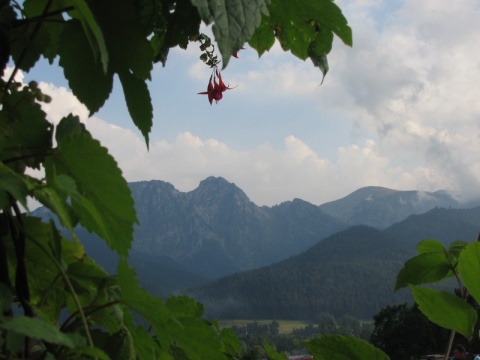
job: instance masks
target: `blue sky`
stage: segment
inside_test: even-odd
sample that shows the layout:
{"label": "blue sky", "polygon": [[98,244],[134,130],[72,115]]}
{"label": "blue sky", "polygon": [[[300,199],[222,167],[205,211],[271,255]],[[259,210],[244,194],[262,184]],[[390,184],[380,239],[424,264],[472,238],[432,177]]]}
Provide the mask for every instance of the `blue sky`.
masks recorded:
{"label": "blue sky", "polygon": [[257,205],[272,205],[296,198],[319,204],[340,198],[361,187],[372,185],[402,190],[451,190],[463,198],[480,197],[480,48],[479,2],[471,0],[442,1],[344,0],[338,2],[353,29],[354,47],[350,48],[336,40],[329,58],[330,70],[321,86],[322,73],[308,61],[304,62],[283,51],[277,45],[260,59],[247,45],[222,73],[224,82],[235,88],[226,92],[219,103],[210,105],[206,97],[196,93],[206,90],[211,70],[198,59],[200,53],[195,43],[186,50],[175,49],[171,51],[165,68],[156,65],[149,85],[154,108],[154,126],[150,137],[151,145],[148,152],[140,135],[130,121],[119,83],[104,107],[89,119],[87,111],[66,88],[60,68],[43,64],[31,74],[24,74],[26,80],[40,80],[43,90],[55,99],[45,109],[54,123],[71,110],[79,115],[93,134],[110,150],[129,181],[157,179],[168,181],[181,191],[193,190],[207,176],[221,176],[241,187]]}

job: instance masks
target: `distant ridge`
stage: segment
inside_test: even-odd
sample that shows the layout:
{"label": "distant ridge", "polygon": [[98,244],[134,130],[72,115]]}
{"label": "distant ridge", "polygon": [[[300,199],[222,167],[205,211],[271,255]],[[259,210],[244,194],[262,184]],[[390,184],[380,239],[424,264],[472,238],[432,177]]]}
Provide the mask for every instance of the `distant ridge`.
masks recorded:
{"label": "distant ridge", "polygon": [[423,213],[435,207],[448,208],[457,208],[463,206],[447,192],[443,191],[430,192],[411,190],[413,191],[402,191],[394,190],[382,187],[368,186],[357,190],[345,197],[341,199],[320,205],[320,208],[328,214],[350,225],[362,224],[371,226],[376,228],[383,229],[395,223],[405,219],[410,215]]}
{"label": "distant ridge", "polygon": [[384,230],[379,230],[361,225],[354,226],[328,237],[304,252],[269,266],[229,276],[186,292],[203,303],[209,316],[217,318],[233,318],[314,319],[317,314],[324,312],[338,315],[348,315],[363,319],[370,318],[385,306],[412,300],[407,289],[394,293],[394,287],[397,275],[404,262],[416,254],[416,244],[425,239],[435,239],[447,246],[457,240],[470,242],[476,240],[480,229],[480,206],[472,209],[445,209],[435,208],[423,214],[410,216],[406,219]]}

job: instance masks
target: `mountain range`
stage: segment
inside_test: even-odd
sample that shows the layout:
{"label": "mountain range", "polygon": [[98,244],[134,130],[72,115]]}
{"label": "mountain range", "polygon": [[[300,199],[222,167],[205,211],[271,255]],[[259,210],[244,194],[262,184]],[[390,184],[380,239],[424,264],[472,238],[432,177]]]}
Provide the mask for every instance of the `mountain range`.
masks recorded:
{"label": "mountain range", "polygon": [[255,205],[240,188],[220,177],[210,177],[200,182],[199,187],[189,192],[180,192],[171,184],[161,181],[143,181],[130,184],[140,224],[136,229],[133,249],[144,254],[157,254],[169,257],[194,273],[212,279],[268,265],[304,251],[326,237],[351,226],[361,224],[383,229],[406,218],[410,215],[423,213],[435,207],[448,208],[459,208],[461,204],[445,192],[397,191],[379,187],[362,188],[341,199],[318,206],[299,199],[284,202],[272,207]]}
{"label": "mountain range", "polygon": [[[403,262],[415,253],[415,244],[424,238],[433,237],[447,243],[457,239],[471,240],[477,238],[480,208],[461,209],[466,206],[445,192],[398,191],[379,187],[362,188],[341,199],[317,206],[297,198],[271,207],[255,205],[239,187],[220,177],[209,177],[201,182],[197,188],[189,192],[178,191],[172,184],[158,180],[129,183],[140,224],[136,227],[129,262],[135,268],[142,284],[153,293],[164,296],[185,291],[204,302],[208,313],[217,317],[271,314],[277,308],[276,314],[285,317],[306,317],[317,311],[367,316],[384,304],[405,299],[405,294],[392,294],[394,277]],[[101,241],[79,227],[79,236],[85,241],[87,252],[109,271],[115,271],[116,255]],[[45,218],[45,209],[37,209],[34,213]],[[301,294],[310,294],[310,300],[303,301]],[[340,306],[348,299],[354,304]]]}

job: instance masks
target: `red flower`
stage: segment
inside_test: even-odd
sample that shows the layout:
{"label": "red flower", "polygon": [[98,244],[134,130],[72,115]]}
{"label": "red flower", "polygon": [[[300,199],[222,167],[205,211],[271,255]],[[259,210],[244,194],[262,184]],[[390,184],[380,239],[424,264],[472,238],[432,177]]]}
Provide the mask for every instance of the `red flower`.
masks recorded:
{"label": "red flower", "polygon": [[215,66],[210,77],[206,92],[201,92],[197,94],[206,94],[211,105],[214,99],[217,102],[223,98],[223,91],[233,89],[226,85],[225,85],[222,79],[221,74],[219,69]]}

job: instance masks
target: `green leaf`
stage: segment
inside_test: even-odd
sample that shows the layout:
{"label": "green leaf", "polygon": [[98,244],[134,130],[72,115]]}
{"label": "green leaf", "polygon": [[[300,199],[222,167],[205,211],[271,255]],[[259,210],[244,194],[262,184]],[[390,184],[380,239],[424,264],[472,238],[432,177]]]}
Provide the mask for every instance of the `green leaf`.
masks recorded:
{"label": "green leaf", "polygon": [[8,167],[2,162],[0,162],[0,209],[4,209],[10,202],[7,194],[10,194],[14,199],[18,201],[26,208],[27,206],[26,201],[28,193],[28,188],[23,178]]}
{"label": "green leaf", "polygon": [[199,318],[203,315],[204,309],[202,304],[189,297],[185,296],[172,296],[168,298],[166,303],[167,307],[178,317],[186,317]]}
{"label": "green leaf", "polygon": [[411,284],[415,285],[434,282],[437,282],[447,277],[453,276],[450,266],[450,263],[447,258],[445,253],[440,253],[436,252],[434,253],[424,253],[413,258],[407,261],[404,266],[397,275],[395,290],[398,290]]}
{"label": "green leaf", "polygon": [[240,342],[235,333],[232,329],[228,328],[223,328],[220,333],[222,342],[224,345],[226,354],[230,355],[231,358],[235,358],[235,354],[240,354],[242,349]]}
{"label": "green leaf", "polygon": [[251,38],[254,33],[256,28],[261,24],[262,18],[262,14],[268,14],[267,4],[268,0],[253,0],[249,1],[237,0],[222,0],[218,1],[214,0],[192,0],[192,2],[197,8],[203,21],[207,24],[214,22],[212,30],[218,45],[223,61],[223,68],[227,66],[232,53],[239,49]]}
{"label": "green leaf", "polygon": [[137,325],[135,320],[130,312],[126,312],[124,318],[125,324],[128,328],[132,337],[135,348],[137,353],[141,359],[163,359],[174,360],[164,349],[162,349],[156,341],[147,330],[145,327]]}
{"label": "green leaf", "polygon": [[53,179],[57,185],[51,186],[48,185],[39,187],[34,189],[33,193],[36,199],[55,213],[62,224],[64,226],[72,233],[74,228],[76,225],[78,220],[67,201],[63,191],[59,193],[58,189],[64,188],[68,185],[59,186],[60,183],[69,183],[71,187],[75,185],[73,179],[65,175],[59,175]]}
{"label": "green leaf", "polygon": [[49,44],[50,38],[46,27],[41,24],[37,27],[30,23],[29,25],[14,27],[8,30],[7,34],[8,34],[10,42],[10,51],[12,58],[16,65],[18,65],[20,69],[27,72],[34,66]]}
{"label": "green leaf", "polygon": [[2,323],[0,323],[0,328],[20,334],[29,337],[45,341],[54,344],[64,346],[71,349],[75,348],[78,342],[76,338],[68,334],[63,333],[57,328],[49,323],[45,322],[38,318],[34,318],[21,316]]}
{"label": "green leaf", "polygon": [[0,121],[2,135],[0,146],[0,160],[9,163],[9,166],[22,173],[25,166],[27,166],[39,169],[41,164],[51,149],[52,143],[53,126],[46,118],[45,112],[41,109],[40,105],[34,102],[32,93],[25,89],[7,96],[5,95],[3,101],[3,109],[8,116],[7,122]]}
{"label": "green leaf", "polygon": [[470,339],[473,333],[473,329],[477,319],[477,314],[473,307],[457,296],[452,293],[410,285],[415,302],[419,305],[419,309],[433,322],[438,325],[455,331]]}
{"label": "green leaf", "polygon": [[[120,260],[118,267],[118,278],[122,293],[122,301],[142,316],[152,327],[156,334],[163,334],[157,338],[162,349],[174,349],[193,359],[198,358],[198,354],[202,354],[202,359],[214,359],[219,360],[228,358],[225,353],[227,350],[217,329],[208,322],[196,316],[199,312],[199,304],[194,301],[181,297],[173,298],[168,306],[164,304],[161,298],[155,298],[145,290],[139,287],[133,271],[124,260]],[[131,330],[132,336],[135,331]]]}
{"label": "green leaf", "polygon": [[275,42],[275,37],[272,26],[266,22],[262,22],[250,39],[249,44],[250,46],[257,50],[258,55],[261,56],[267,51],[269,51]]}
{"label": "green leaf", "polygon": [[325,77],[328,69],[327,55],[332,47],[334,33],[346,44],[352,46],[352,31],[338,6],[332,0],[319,0],[315,1],[301,0],[295,2],[287,0],[272,0],[269,10],[270,16],[263,17],[261,25],[253,35],[250,45],[256,49],[260,56],[272,45],[271,39],[273,35],[279,40],[280,44],[285,51],[289,50],[297,57],[304,60],[310,57],[315,66],[319,67]]}
{"label": "green leaf", "polygon": [[480,301],[480,283],[479,279],[480,269],[480,242],[477,241],[473,243],[468,245],[462,252],[459,259],[457,270],[462,281],[465,286],[470,294],[474,297],[478,304]]}
{"label": "green leaf", "polygon": [[362,360],[367,359],[374,360],[387,360],[390,358],[379,349],[361,339],[339,335],[325,335],[318,338],[308,341],[305,346],[316,360],[328,360],[332,359],[341,360]]}
{"label": "green leaf", "polygon": [[55,136],[57,143],[61,143],[64,138],[69,135],[76,133],[83,133],[87,132],[84,124],[80,122],[79,116],[74,116],[70,114],[62,119],[59,123],[56,128]]}
{"label": "green leaf", "polygon": [[469,243],[464,241],[455,241],[449,246],[448,251],[449,255],[453,256],[456,260],[458,258],[460,254],[463,250]]}
{"label": "green leaf", "polygon": [[94,55],[96,62],[99,56],[104,72],[106,73],[108,68],[108,54],[104,38],[103,37],[102,31],[96,22],[92,13],[87,3],[83,0],[71,0],[75,8],[76,9],[69,14],[74,18],[79,19],[81,23]]}
{"label": "green leaf", "polygon": [[80,24],[76,21],[72,20],[66,24],[60,40],[59,54],[60,58],[59,64],[64,70],[64,74],[74,95],[89,109],[91,115],[100,109],[108,98],[112,90],[113,82],[113,74],[110,69],[105,73],[101,64],[95,60],[94,54],[90,51],[86,51],[90,45]]}
{"label": "green leaf", "polygon": [[418,254],[430,253],[435,252],[442,253],[446,253],[446,250],[442,243],[436,240],[431,239],[427,239],[422,241],[417,245],[417,250]]}
{"label": "green leaf", "polygon": [[[56,155],[48,158],[45,166],[48,180],[53,174],[64,174],[75,180],[76,188],[61,187],[72,199],[72,207],[79,216],[80,224],[90,231],[95,232],[106,240],[107,244],[121,255],[127,256],[133,236],[133,224],[137,221],[132,197],[127,182],[122,176],[121,171],[115,161],[108,153],[106,148],[102,147],[98,141],[94,139],[87,133],[77,133],[63,139],[59,145]],[[53,186],[60,186],[56,182]]]}
{"label": "green leaf", "polygon": [[[126,305],[130,307],[147,320],[155,328],[161,333],[163,328],[164,329],[168,327],[168,320],[171,316],[162,299],[153,297],[152,295],[138,285],[134,271],[131,269],[126,261],[121,259],[119,262],[117,269],[118,279],[123,301]],[[168,348],[173,339],[166,334],[158,339],[163,348]]]}
{"label": "green leaf", "polygon": [[128,72],[121,72],[119,75],[122,85],[128,109],[133,121],[142,133],[145,139],[147,146],[149,145],[149,135],[153,122],[153,109],[149,92],[145,81],[138,78],[134,75]]}
{"label": "green leaf", "polygon": [[133,360],[137,359],[132,336],[127,328],[125,327],[116,333],[110,336],[105,345],[105,348],[111,359]]}
{"label": "green leaf", "polygon": [[327,73],[329,69],[328,62],[326,54],[323,54],[319,55],[310,55],[313,64],[321,70],[322,74],[322,79],[321,84],[322,84]]}
{"label": "green leaf", "polygon": [[151,71],[153,67],[153,51],[148,39],[149,34],[141,16],[140,11],[135,2],[130,0],[104,0],[102,1],[93,1],[89,3],[91,9],[102,31],[107,46],[109,57],[109,70],[117,73],[129,71],[135,75],[139,79],[146,80],[151,78]]}
{"label": "green leaf", "polygon": [[58,0],[54,1],[42,0],[26,0],[24,3],[24,10],[26,15],[30,18],[41,17],[48,3],[50,15],[48,17],[48,21],[42,21],[41,27],[46,29],[49,40],[48,45],[43,49],[43,54],[49,61],[51,65],[58,52],[59,42],[60,36],[64,28],[64,19],[61,13],[56,14],[52,14],[52,12],[58,11],[71,5],[69,0]]}
{"label": "green leaf", "polygon": [[174,11],[167,11],[163,15],[167,18],[168,28],[165,35],[165,46],[170,48],[178,45],[181,49],[186,49],[188,45],[190,36],[198,35],[201,21],[199,14],[196,7],[192,5],[192,2],[188,0],[180,0],[176,1]]}

